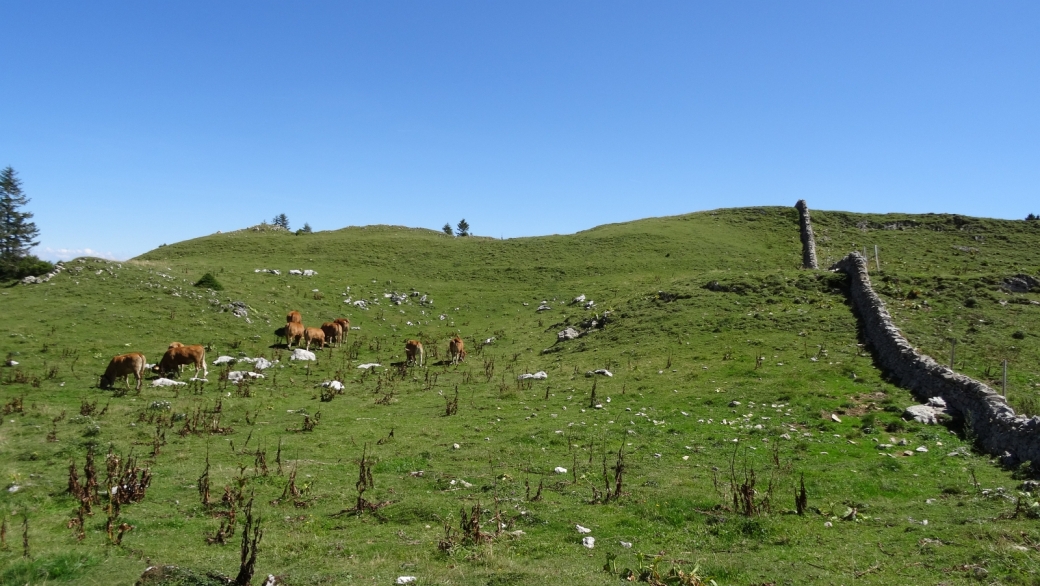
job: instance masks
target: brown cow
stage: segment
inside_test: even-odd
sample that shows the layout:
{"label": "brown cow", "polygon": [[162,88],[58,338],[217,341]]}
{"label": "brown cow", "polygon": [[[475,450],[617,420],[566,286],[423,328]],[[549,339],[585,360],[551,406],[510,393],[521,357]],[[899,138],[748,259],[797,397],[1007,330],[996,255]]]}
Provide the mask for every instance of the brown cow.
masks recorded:
{"label": "brown cow", "polygon": [[205,348],[201,345],[186,346],[178,342],[173,342],[169,346],[159,363],[154,366],[152,370],[161,375],[178,372],[183,365],[194,365],[196,378],[201,367],[204,376],[209,376],[205,361]]}
{"label": "brown cow", "polygon": [[287,313],[286,323],[302,323],[302,319],[301,315],[298,311],[294,310]]}
{"label": "brown cow", "polygon": [[292,348],[292,343],[295,341],[298,347],[300,345],[304,335],[304,327],[302,323],[294,322],[289,322],[283,327],[276,331],[276,334],[286,338],[286,344],[288,348]]}
{"label": "brown cow", "polygon": [[342,332],[341,343],[345,340],[350,330],[350,323],[349,319],[345,318],[338,318],[333,321],[341,326]]}
{"label": "brown cow", "polygon": [[320,344],[320,348],[324,349],[325,343],[325,334],[321,328],[307,327],[304,330],[304,338],[306,342],[306,349],[309,350],[311,342],[314,342]]}
{"label": "brown cow", "polygon": [[406,353],[406,363],[416,364],[416,357],[418,354],[418,365],[422,368],[423,364],[424,353],[422,343],[416,340],[408,340],[405,347]]}
{"label": "brown cow", "polygon": [[142,383],[146,362],[145,355],[135,352],[113,357],[99,382],[99,387],[103,389],[112,388],[117,378],[124,377],[124,382],[129,390],[128,376],[132,373],[136,379],[136,392],[141,390]]}
{"label": "brown cow", "polygon": [[321,329],[324,333],[327,341],[331,346],[334,342],[341,343],[343,330],[339,324],[335,322],[326,322],[322,324]]}
{"label": "brown cow", "polygon": [[449,341],[449,346],[448,353],[452,364],[456,365],[465,359],[465,353],[463,340],[458,336],[456,336]]}

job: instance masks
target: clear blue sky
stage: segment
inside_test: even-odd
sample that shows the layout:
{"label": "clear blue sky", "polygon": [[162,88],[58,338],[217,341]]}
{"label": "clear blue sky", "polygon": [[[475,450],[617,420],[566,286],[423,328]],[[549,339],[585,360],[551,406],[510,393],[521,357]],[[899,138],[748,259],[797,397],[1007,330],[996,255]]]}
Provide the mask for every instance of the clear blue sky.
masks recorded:
{"label": "clear blue sky", "polygon": [[1014,219],[1040,209],[1040,2],[694,2],[429,2],[31,2],[0,0],[0,165],[17,169],[42,233],[38,254],[52,260],[84,252],[126,259],[163,243],[254,225],[284,211],[295,229],[307,221],[316,230],[378,223],[437,228],[465,217],[477,235],[504,237],[574,232],[600,224],[730,206],[789,205],[804,197],[812,208],[880,212],[948,212]]}

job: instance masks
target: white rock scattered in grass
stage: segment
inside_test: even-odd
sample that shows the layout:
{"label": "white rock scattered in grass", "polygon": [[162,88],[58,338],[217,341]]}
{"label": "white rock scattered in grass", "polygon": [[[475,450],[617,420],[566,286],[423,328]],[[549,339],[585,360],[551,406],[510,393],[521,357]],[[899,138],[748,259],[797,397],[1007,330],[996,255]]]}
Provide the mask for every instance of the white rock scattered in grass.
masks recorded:
{"label": "white rock scattered in grass", "polygon": [[518,380],[527,380],[531,379],[536,380],[543,380],[547,379],[547,373],[543,371],[539,371],[533,374],[529,373],[525,373],[518,376]]}
{"label": "white rock scattered in grass", "polygon": [[240,383],[242,380],[251,379],[265,378],[263,374],[257,373],[250,371],[232,371],[228,373],[228,381],[235,383]]}
{"label": "white rock scattered in grass", "polygon": [[689,460],[689,456],[688,455],[684,455],[682,458],[684,461]]}
{"label": "white rock scattered in grass", "polygon": [[620,544],[622,548],[628,549],[632,548],[633,543],[624,541],[620,541]]}
{"label": "white rock scattered in grass", "polygon": [[829,521],[828,521],[824,523],[824,527],[828,527],[826,528],[832,527],[832,523]]}
{"label": "white rock scattered in grass", "polygon": [[344,385],[339,381],[334,380],[330,381],[326,381],[320,384],[325,388],[330,388],[335,391],[340,391],[344,389]]}
{"label": "white rock scattered in grass", "polygon": [[198,382],[207,383],[208,379],[204,378],[194,377],[190,379],[189,378],[189,382]]}
{"label": "white rock scattered in grass", "polygon": [[928,451],[927,447],[923,446],[919,446],[914,450],[920,453],[927,453]]}
{"label": "white rock scattered in grass", "polygon": [[398,576],[395,582],[396,585],[403,585],[415,583],[417,581],[417,577],[413,576]]}
{"label": "white rock scattered in grass", "polygon": [[595,538],[590,536],[582,538],[582,545],[589,549],[593,549],[595,545]]}
{"label": "white rock scattered in grass", "polygon": [[558,466],[554,468],[554,472],[558,474],[566,474],[568,470],[567,469],[563,467]]}
{"label": "white rock scattered in grass", "polygon": [[159,378],[152,381],[152,386],[155,387],[182,386],[188,383],[173,380],[165,378]]}
{"label": "white rock scattered in grass", "polygon": [[381,364],[377,363],[366,363],[364,364],[358,365],[357,369],[367,369],[377,367],[381,367]]}
{"label": "white rock scattered in grass", "polygon": [[213,365],[219,365],[237,362],[235,358],[230,356],[222,355],[213,361]]}
{"label": "white rock scattered in grass", "polygon": [[461,444],[455,443],[452,445],[452,449],[456,450],[460,449],[460,445]]}
{"label": "white rock scattered in grass", "polygon": [[841,423],[841,419],[835,414],[831,414],[830,418],[831,418],[832,421],[839,423]]}
{"label": "white rock scattered in grass", "polygon": [[10,367],[16,366],[20,363],[19,362],[12,360],[8,360],[6,363],[6,365]]}
{"label": "white rock scattered in grass", "polygon": [[473,484],[461,479],[459,479],[459,483],[465,488],[472,488]]}
{"label": "white rock scattered in grass", "polygon": [[591,533],[592,530],[583,526],[579,525],[581,524],[576,524],[576,528],[579,533],[582,534],[587,534]]}
{"label": "white rock scattered in grass", "polygon": [[21,487],[18,485],[12,485],[6,490],[10,493],[14,493],[20,490]]}
{"label": "white rock scattered in grass", "polygon": [[304,349],[296,348],[290,358],[291,360],[314,361],[316,360],[316,356],[314,353]]}

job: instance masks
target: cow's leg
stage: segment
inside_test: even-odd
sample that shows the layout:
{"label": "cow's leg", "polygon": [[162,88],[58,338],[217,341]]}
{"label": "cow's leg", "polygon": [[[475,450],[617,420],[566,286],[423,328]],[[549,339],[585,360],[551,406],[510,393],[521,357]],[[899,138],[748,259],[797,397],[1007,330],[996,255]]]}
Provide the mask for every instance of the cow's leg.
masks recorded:
{"label": "cow's leg", "polygon": [[418,349],[419,355],[419,366],[421,367],[423,366],[424,358],[424,351],[421,345]]}

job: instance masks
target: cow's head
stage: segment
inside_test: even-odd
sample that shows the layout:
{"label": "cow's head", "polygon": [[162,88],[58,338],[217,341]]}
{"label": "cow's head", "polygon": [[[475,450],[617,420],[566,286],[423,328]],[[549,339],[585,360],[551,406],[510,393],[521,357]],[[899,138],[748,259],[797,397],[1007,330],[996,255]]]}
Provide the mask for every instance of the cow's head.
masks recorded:
{"label": "cow's head", "polygon": [[114,383],[114,379],[110,379],[104,375],[101,375],[98,384],[98,388],[103,389],[108,389],[112,387]]}

